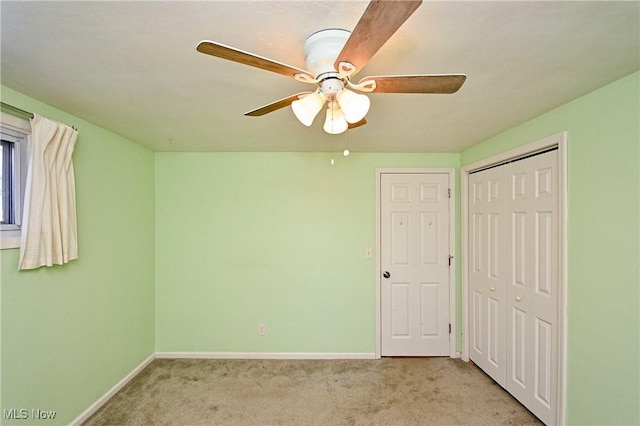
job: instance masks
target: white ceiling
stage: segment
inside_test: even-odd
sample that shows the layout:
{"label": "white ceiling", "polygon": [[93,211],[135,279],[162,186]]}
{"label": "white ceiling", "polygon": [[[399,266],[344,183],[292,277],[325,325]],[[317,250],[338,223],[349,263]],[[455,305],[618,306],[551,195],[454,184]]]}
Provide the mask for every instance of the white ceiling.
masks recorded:
{"label": "white ceiling", "polygon": [[451,95],[372,94],[368,124],[340,135],[327,135],[322,129],[322,112],[310,129],[301,125],[288,107],[261,117],[244,117],[244,112],[312,87],[280,75],[198,53],[195,48],[200,40],[209,39],[305,69],[302,47],[306,36],[323,28],[353,29],[368,3],[361,1],[281,1],[277,2],[219,1],[180,2],[176,1],[35,2],[1,1],[1,83],[159,151],[332,151],[347,147],[356,152],[456,152],[640,69],[640,2],[509,1],[425,2],[371,60],[356,79],[369,75],[434,73],[466,73],[467,81],[458,93]]}

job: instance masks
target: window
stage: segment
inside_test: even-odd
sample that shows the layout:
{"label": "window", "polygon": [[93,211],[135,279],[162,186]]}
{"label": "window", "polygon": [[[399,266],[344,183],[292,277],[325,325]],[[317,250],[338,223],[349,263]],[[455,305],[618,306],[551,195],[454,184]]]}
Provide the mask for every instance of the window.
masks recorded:
{"label": "window", "polygon": [[20,246],[20,229],[22,214],[22,204],[28,164],[28,137],[30,133],[30,123],[26,120],[3,113],[0,117],[0,225],[1,241],[0,248],[15,248]]}

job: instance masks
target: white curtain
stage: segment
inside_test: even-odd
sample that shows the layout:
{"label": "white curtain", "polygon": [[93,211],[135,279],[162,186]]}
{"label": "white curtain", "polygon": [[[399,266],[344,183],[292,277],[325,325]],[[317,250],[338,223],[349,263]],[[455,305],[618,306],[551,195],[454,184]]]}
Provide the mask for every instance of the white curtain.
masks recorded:
{"label": "white curtain", "polygon": [[77,233],[74,172],[72,161],[72,155],[78,132],[74,129],[68,126],[34,114],[31,124],[32,130],[30,145],[29,167],[27,176],[22,223],[19,269],[32,269],[44,266],[60,265],[77,258]]}

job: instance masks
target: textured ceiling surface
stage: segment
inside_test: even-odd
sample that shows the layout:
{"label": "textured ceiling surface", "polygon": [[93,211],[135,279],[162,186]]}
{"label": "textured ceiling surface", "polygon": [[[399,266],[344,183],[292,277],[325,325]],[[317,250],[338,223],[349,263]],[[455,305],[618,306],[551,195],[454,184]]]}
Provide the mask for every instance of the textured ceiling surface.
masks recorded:
{"label": "textured ceiling surface", "polygon": [[457,152],[640,69],[640,2],[518,1],[424,2],[355,78],[373,75],[465,73],[468,79],[458,93],[452,95],[370,94],[371,108],[367,116],[368,124],[340,135],[327,135],[322,129],[322,112],[309,129],[298,122],[288,107],[261,117],[244,117],[247,111],[298,92],[314,88],[287,77],[202,54],[194,50],[200,40],[212,40],[304,69],[303,42],[310,34],[325,28],[353,29],[368,4],[362,1],[225,1],[180,2],[176,1],[32,2],[1,1],[1,80],[2,84],[159,151],[328,151],[346,148],[363,152]]}

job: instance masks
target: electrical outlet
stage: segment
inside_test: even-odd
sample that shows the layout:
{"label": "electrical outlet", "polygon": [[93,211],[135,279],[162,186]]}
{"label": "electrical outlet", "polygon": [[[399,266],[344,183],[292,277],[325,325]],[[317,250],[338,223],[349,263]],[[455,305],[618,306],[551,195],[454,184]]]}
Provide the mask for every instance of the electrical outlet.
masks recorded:
{"label": "electrical outlet", "polygon": [[266,324],[264,323],[259,323],[257,328],[257,332],[258,336],[265,336],[266,334]]}

